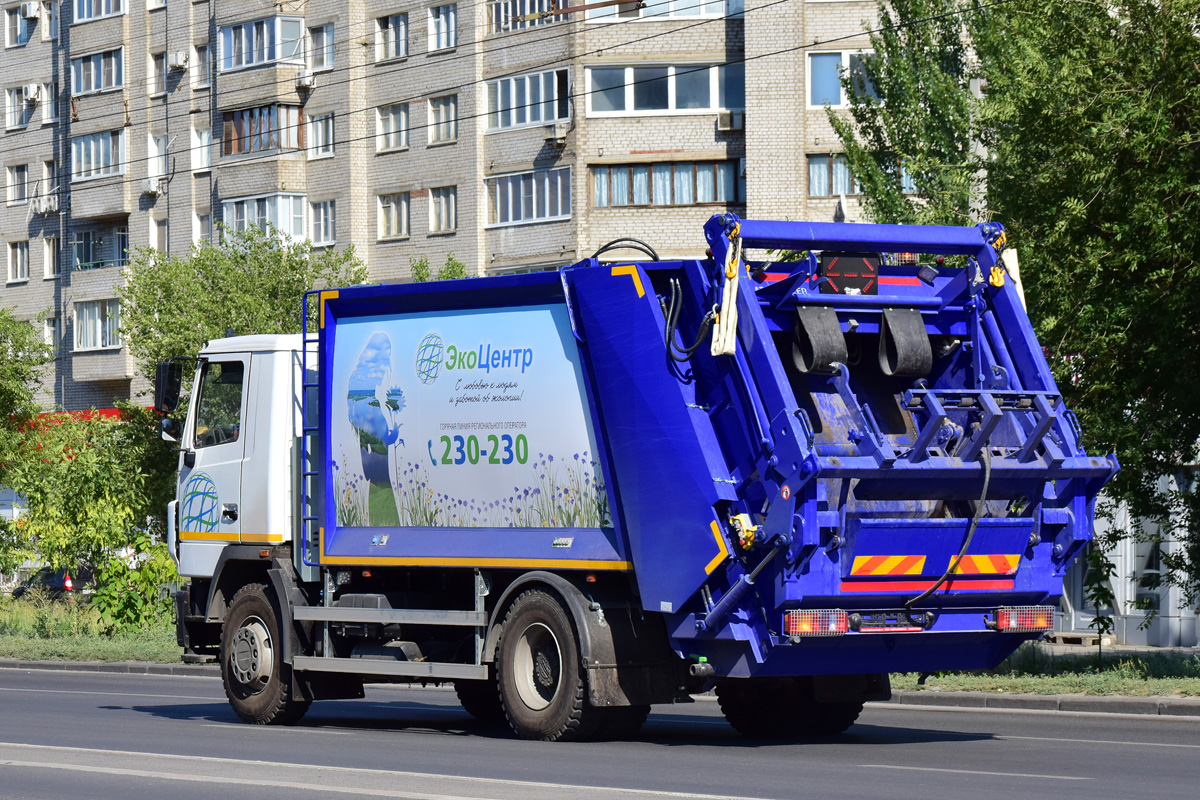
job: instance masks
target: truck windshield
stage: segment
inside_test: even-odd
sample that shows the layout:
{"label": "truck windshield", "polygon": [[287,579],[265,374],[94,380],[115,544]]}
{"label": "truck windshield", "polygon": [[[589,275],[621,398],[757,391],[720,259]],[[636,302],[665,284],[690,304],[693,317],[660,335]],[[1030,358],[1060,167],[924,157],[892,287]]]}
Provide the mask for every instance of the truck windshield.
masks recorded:
{"label": "truck windshield", "polygon": [[201,448],[237,441],[240,431],[244,370],[244,364],[240,360],[227,362],[209,361],[203,367],[195,423],[194,448]]}

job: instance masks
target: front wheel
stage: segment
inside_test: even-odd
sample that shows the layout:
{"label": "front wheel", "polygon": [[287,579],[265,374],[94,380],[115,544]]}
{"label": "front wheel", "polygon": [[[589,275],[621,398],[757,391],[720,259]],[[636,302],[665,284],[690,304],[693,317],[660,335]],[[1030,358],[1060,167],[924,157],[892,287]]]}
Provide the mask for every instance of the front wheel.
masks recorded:
{"label": "front wheel", "polygon": [[497,683],[505,715],[514,731],[523,738],[543,741],[582,740],[594,735],[604,716],[587,702],[587,689],[582,673],[579,646],[569,615],[555,597],[542,590],[532,589],[520,595],[510,608],[505,618],[496,660]]}
{"label": "front wheel", "polygon": [[228,610],[221,634],[221,674],[226,693],[233,710],[243,721],[255,724],[290,724],[300,719],[307,710],[309,702],[292,696],[290,669],[282,660],[280,627],[277,614],[265,585],[251,584],[240,589],[234,596]]}

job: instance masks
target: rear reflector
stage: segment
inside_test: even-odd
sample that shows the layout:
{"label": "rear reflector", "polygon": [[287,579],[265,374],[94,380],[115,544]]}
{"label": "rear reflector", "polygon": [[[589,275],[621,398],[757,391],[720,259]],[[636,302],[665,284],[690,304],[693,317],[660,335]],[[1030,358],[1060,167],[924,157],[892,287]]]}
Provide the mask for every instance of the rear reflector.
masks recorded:
{"label": "rear reflector", "polygon": [[829,609],[816,610],[810,609],[795,609],[787,612],[784,619],[784,632],[790,636],[837,636],[846,634],[849,628],[847,612],[843,610]]}
{"label": "rear reflector", "polygon": [[998,630],[1012,632],[1033,632],[1049,630],[1053,626],[1054,614],[1054,606],[1021,606],[1019,607],[1000,607],[996,613],[996,626]]}

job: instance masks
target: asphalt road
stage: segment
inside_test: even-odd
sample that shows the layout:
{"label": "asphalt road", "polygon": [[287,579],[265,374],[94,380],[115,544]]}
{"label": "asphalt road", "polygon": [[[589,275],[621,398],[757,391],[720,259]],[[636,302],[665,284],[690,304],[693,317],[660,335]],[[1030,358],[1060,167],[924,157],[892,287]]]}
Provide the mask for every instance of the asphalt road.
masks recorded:
{"label": "asphalt road", "polygon": [[224,800],[375,797],[447,800],[494,798],[501,800],[749,797],[754,798],[971,798],[1188,798],[1200,797],[1200,719],[1052,712],[1016,712],[872,705],[842,738],[803,743],[753,743],[728,728],[714,702],[658,708],[633,741],[551,745],[517,740],[502,729],[480,726],[460,709],[451,691],[370,686],[365,700],[317,703],[298,726],[259,728],[237,722],[216,679],[38,671],[0,670],[0,798],[118,798],[126,800],[220,796]]}

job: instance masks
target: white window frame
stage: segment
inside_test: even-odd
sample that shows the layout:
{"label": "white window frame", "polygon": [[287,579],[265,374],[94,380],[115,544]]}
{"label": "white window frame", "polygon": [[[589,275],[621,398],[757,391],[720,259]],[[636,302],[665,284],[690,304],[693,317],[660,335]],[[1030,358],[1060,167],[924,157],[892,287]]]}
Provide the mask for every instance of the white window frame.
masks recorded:
{"label": "white window frame", "polygon": [[[410,108],[409,103],[398,103],[378,107],[376,111],[376,150],[378,153],[395,152],[409,148]],[[401,120],[400,127],[389,131],[385,121],[390,118],[394,120],[395,114],[391,109],[398,109]],[[389,144],[387,140],[389,136],[398,136],[400,144]]]}
{"label": "white window frame", "polygon": [[457,186],[432,187],[429,191],[429,229],[431,234],[449,234],[457,231]]}
{"label": "white window frame", "polygon": [[336,129],[334,111],[306,117],[306,122],[309,128],[307,135],[307,159],[312,160],[334,157],[336,146],[335,133]]}
{"label": "white window frame", "polygon": [[49,194],[57,192],[59,188],[59,163],[57,159],[51,159],[42,161],[42,180],[45,188],[42,191],[43,194]]}
{"label": "white window frame", "polygon": [[741,18],[744,11],[744,0],[658,0],[647,3],[643,9],[633,3],[588,9],[585,21],[591,23],[605,23],[645,21],[661,21],[665,19],[693,19],[729,17],[734,18]]}
{"label": "white window frame", "polygon": [[[6,168],[6,197],[7,205],[23,205],[27,203],[30,195],[30,184],[29,163],[11,165]],[[18,173],[23,174],[23,179],[18,178]]]}
{"label": "white window frame", "polygon": [[[234,197],[222,199],[222,221],[226,229],[232,232],[243,231],[252,224],[265,231],[269,222],[285,238],[298,241],[307,237],[307,196],[303,194],[281,193]],[[278,224],[281,218],[281,213],[287,217],[287,228]],[[260,218],[260,211],[266,215]]]}
{"label": "white window frame", "polygon": [[154,249],[163,253],[167,252],[169,240],[169,220],[165,218],[160,219],[151,217],[149,219],[149,245]]}
{"label": "white window frame", "polygon": [[59,319],[56,317],[44,317],[42,329],[43,339],[44,344],[50,347],[52,351],[52,357],[57,358],[60,341],[60,336]]}
{"label": "white window frame", "polygon": [[[410,237],[411,208],[411,194],[407,192],[395,192],[382,194],[377,197],[378,220],[377,239],[384,241],[406,239]],[[394,229],[389,233],[389,223],[394,221]]]}
{"label": "white window frame", "polygon": [[[488,222],[486,228],[510,227],[566,220],[570,220],[572,213],[572,172],[570,166],[494,175],[485,179],[488,197]],[[550,199],[552,195],[557,213],[550,214]],[[531,207],[527,215],[525,208],[527,202]],[[506,219],[500,219],[502,209],[505,213]],[[530,192],[527,198],[524,193],[527,188]]]}
{"label": "white window frame", "polygon": [[193,45],[192,52],[192,67],[193,89],[198,90],[210,88],[211,82],[212,54],[208,43]]}
{"label": "white window frame", "polygon": [[[279,63],[306,65],[306,31],[303,17],[278,16],[258,19],[220,27],[218,39],[218,71],[223,73],[258,67],[268,64]],[[285,34],[295,34],[294,38],[284,38]]]}
{"label": "white window frame", "polygon": [[[26,46],[32,37],[33,26],[31,21],[24,18],[20,13],[20,6],[13,6],[5,9],[5,48],[7,49]],[[16,36],[12,36],[15,21]]]}
{"label": "white window frame", "polygon": [[[75,334],[74,339],[74,352],[84,352],[104,350],[116,350],[121,348],[120,327],[120,298],[102,298],[83,301],[75,301],[73,305]],[[93,307],[95,312],[91,313]]]}
{"label": "white window frame", "polygon": [[376,18],[375,34],[375,62],[380,62],[403,59],[408,57],[408,35],[409,29],[407,13],[394,13],[381,16]]}
{"label": "white window frame", "polygon": [[[127,138],[123,129],[119,129],[112,131],[103,131],[71,138],[71,182],[83,181],[105,176],[124,174],[126,165],[125,147]],[[84,162],[90,165],[85,171],[80,163],[82,156],[86,156]],[[104,164],[106,154],[108,163]]]}
{"label": "white window frame", "polygon": [[316,246],[331,246],[335,244],[337,239],[336,224],[336,199],[312,202],[310,211],[311,227],[310,241]]}
{"label": "white window frame", "polygon": [[58,13],[58,4],[57,0],[42,0],[41,18],[40,21],[42,25],[41,36],[43,41],[57,40],[58,36],[60,21]]}
{"label": "white window frame", "polygon": [[42,83],[42,98],[39,104],[42,108],[42,119],[44,124],[51,124],[59,121],[58,109],[59,105],[58,90],[58,84],[53,82]]}
{"label": "white window frame", "polygon": [[80,24],[109,17],[127,14],[127,3],[123,0],[74,0],[72,19],[72,25]]}
{"label": "white window frame", "polygon": [[[303,107],[299,105],[274,103],[269,105],[225,111],[222,115],[222,142],[221,157],[226,158],[265,153],[299,150],[305,144]],[[225,137],[225,117],[232,117],[235,123],[239,115],[243,122],[243,136],[236,136],[236,123],[231,137]],[[266,119],[266,133],[263,133],[263,123]],[[242,150],[243,139],[248,146]],[[247,124],[250,132],[245,132]]]}
{"label": "white window frame", "polygon": [[488,12],[485,31],[489,34],[497,34],[566,21],[568,15],[547,15],[557,5],[562,8],[565,4],[551,0],[496,0],[488,3]]}
{"label": "white window frame", "polygon": [[196,212],[193,216],[193,244],[198,245],[205,243],[211,243],[212,239],[212,216],[211,211],[204,213]]}
{"label": "white window frame", "polygon": [[848,98],[845,89],[841,84],[841,76],[851,70],[851,58],[873,55],[874,51],[867,49],[856,49],[852,50],[828,51],[811,51],[807,53],[805,64],[805,103],[806,109],[811,111],[825,109],[825,104],[812,104],[813,94],[812,84],[814,73],[812,65],[814,57],[829,56],[835,55],[840,56],[838,92],[839,102],[828,104],[831,109],[843,109],[849,106]]}
{"label": "white window frame", "polygon": [[[458,95],[446,95],[440,97],[430,98],[428,102],[428,144],[446,144],[456,142],[458,130]],[[448,107],[450,116],[445,115]]]}
{"label": "white window frame", "polygon": [[447,50],[457,47],[458,43],[457,12],[457,3],[450,3],[429,8],[428,27],[428,51],[433,52]]}
{"label": "white window frame", "polygon": [[[124,87],[124,46],[115,48],[87,53],[70,59],[70,86],[72,96],[81,96],[119,90]],[[113,83],[106,85],[104,81],[105,76],[104,61],[106,56],[111,56]],[[84,61],[90,62],[90,86],[83,84]]]}
{"label": "white window frame", "polygon": [[7,249],[7,283],[12,284],[29,282],[29,243],[27,239],[18,241],[9,241]]}
{"label": "white window frame", "polygon": [[[336,57],[334,32],[335,30],[333,22],[311,27],[306,29],[306,51],[308,68],[314,73],[334,69]],[[320,46],[316,43],[319,36],[321,42]]]}
{"label": "white window frame", "polygon": [[61,241],[57,235],[48,235],[43,238],[43,279],[47,280],[58,279],[62,276],[61,265]]}
{"label": "white window frame", "polygon": [[211,171],[212,161],[212,129],[206,126],[191,129],[191,169],[195,173]]}
{"label": "white window frame", "polygon": [[148,54],[147,71],[148,84],[147,88],[149,97],[156,97],[164,95],[167,90],[168,71],[166,51]]}
{"label": "white window frame", "polygon": [[6,99],[6,112],[5,117],[6,129],[11,130],[26,128],[32,120],[35,112],[35,105],[26,102],[23,85],[6,89],[5,93]]}
{"label": "white window frame", "polygon": [[[670,64],[650,63],[633,65],[611,64],[596,64],[588,66],[585,71],[586,91],[587,98],[586,113],[588,117],[630,117],[711,115],[722,109],[720,94],[722,67],[739,65],[705,62],[675,62]],[[635,69],[667,68],[668,95],[667,108],[635,110]],[[624,69],[623,100],[624,108],[619,110],[594,110],[594,99],[598,93],[592,89],[592,74],[594,70],[611,70]],[[677,108],[677,79],[680,74],[690,74],[708,69],[709,106],[696,108]]]}
{"label": "white window frame", "polygon": [[148,177],[166,178],[168,172],[169,157],[168,148],[168,136],[158,136],[148,133],[147,170]]}
{"label": "white window frame", "polygon": [[[744,159],[702,159],[698,160],[670,160],[650,162],[625,162],[610,164],[593,164],[589,166],[590,192],[590,203],[592,208],[636,209],[653,208],[682,208],[738,205],[746,203],[745,170]],[[613,202],[611,176],[614,170],[631,170],[626,187],[631,202],[620,204]],[[655,192],[656,168],[671,167],[668,179],[672,202],[661,202]],[[689,202],[678,202],[676,196],[679,189],[677,182],[679,169],[691,168],[690,192],[693,199]],[[711,169],[713,199],[709,200],[699,200],[700,188],[699,174],[701,168]],[[634,170],[645,169],[647,202],[641,203],[635,202],[636,178]],[[731,171],[732,185],[732,196],[720,198],[722,186],[720,172],[720,166],[725,166]],[[597,183],[599,170],[604,170],[604,180],[609,181],[604,190],[605,202],[597,202],[598,188]]]}
{"label": "white window frame", "polygon": [[[569,67],[511,76],[487,82],[486,90],[487,104],[487,132],[490,133],[569,121],[571,117],[570,78]],[[544,118],[547,105],[552,109],[554,117]],[[560,97],[560,83],[565,87],[565,93]],[[551,91],[551,98],[546,97],[547,86]],[[560,115],[564,101],[566,106],[565,113]],[[538,99],[534,102],[535,89]],[[532,119],[536,111],[537,119]],[[507,95],[507,106],[504,101]]]}

